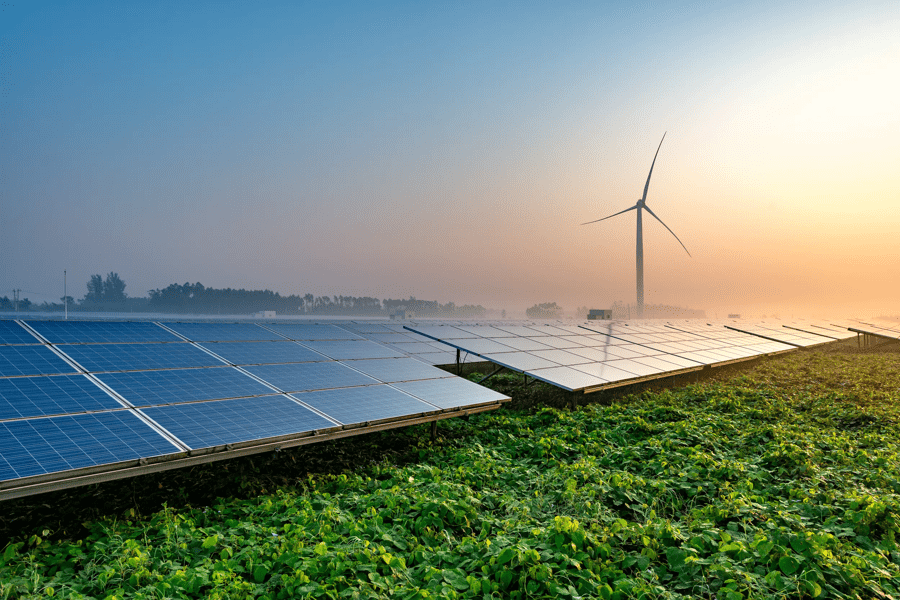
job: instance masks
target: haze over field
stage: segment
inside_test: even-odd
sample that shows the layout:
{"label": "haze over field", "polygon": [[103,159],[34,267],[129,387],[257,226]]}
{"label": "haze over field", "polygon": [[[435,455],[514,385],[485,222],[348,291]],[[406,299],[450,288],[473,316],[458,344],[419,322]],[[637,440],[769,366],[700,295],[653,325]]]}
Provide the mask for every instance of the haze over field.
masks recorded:
{"label": "haze over field", "polygon": [[717,3],[602,6],[595,2],[533,3],[467,2],[431,3],[53,2],[34,0],[0,5],[0,253],[0,297],[19,287],[35,302],[58,300],[66,268],[70,294],[79,299],[91,274],[116,271],[133,297],[175,282],[313,294],[424,298],[519,310],[538,302],[605,308],[617,300],[634,303],[634,212],[585,227],[578,225],[630,207],[640,197],[656,146],[665,131],[647,202],[684,242],[693,258],[652,218],[644,221],[646,302],[705,308],[709,316],[729,312],[864,316],[900,312],[900,23],[900,2],[768,2],[723,6]]}

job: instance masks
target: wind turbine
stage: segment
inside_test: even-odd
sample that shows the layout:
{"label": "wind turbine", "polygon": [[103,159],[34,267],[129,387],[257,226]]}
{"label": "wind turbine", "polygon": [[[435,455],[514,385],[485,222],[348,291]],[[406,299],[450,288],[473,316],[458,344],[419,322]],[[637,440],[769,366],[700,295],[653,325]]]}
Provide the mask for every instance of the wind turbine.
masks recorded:
{"label": "wind turbine", "polygon": [[633,210],[637,210],[636,260],[637,310],[637,317],[642,319],[644,310],[644,288],[643,263],[642,210],[646,210],[664,226],[675,238],[680,243],[687,253],[691,256],[688,250],[677,236],[646,204],[647,193],[655,161],[665,136],[665,132],[657,150],[645,185],[643,195],[634,206],[604,218],[581,224],[585,225],[605,220]]}

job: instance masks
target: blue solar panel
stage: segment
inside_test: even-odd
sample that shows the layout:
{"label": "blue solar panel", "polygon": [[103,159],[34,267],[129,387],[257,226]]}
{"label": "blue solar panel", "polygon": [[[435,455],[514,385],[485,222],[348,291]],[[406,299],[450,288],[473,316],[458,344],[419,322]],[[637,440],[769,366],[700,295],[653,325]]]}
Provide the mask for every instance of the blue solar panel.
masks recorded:
{"label": "blue solar panel", "polygon": [[24,377],[0,379],[0,420],[85,412],[119,408],[123,406],[83,375],[66,375],[43,377]]}
{"label": "blue solar panel", "polygon": [[311,406],[344,424],[355,424],[394,418],[412,416],[424,413],[434,412],[438,409],[409,396],[387,385],[371,386],[336,390],[332,389],[293,395],[299,400]]}
{"label": "blue solar panel", "polygon": [[165,326],[193,341],[264,341],[283,340],[284,337],[255,324],[249,323],[164,323]]}
{"label": "blue solar panel", "polygon": [[257,440],[330,428],[335,425],[319,415],[281,395],[247,399],[225,400],[154,407],[142,411],[193,449]]}
{"label": "blue solar panel", "polygon": [[361,337],[347,330],[332,325],[324,324],[267,324],[266,327],[287,337],[294,340],[338,340],[361,339]]}
{"label": "blue solar panel", "polygon": [[450,373],[415,360],[411,358],[387,359],[355,360],[347,363],[351,367],[386,383],[405,381],[453,377]]}
{"label": "blue solar panel", "polygon": [[61,358],[50,350],[47,346],[41,345],[37,346],[0,346],[0,376],[46,375],[51,374],[60,374],[77,373],[76,369],[69,365]]}
{"label": "blue solar panel", "polygon": [[96,377],[135,406],[159,405],[180,402],[234,398],[272,394],[273,390],[236,369],[231,367],[215,367],[211,368],[187,369],[98,374]]}
{"label": "blue solar panel", "polygon": [[454,377],[445,379],[437,379],[396,383],[391,385],[401,390],[444,409],[457,408],[507,400],[506,396],[462,378]]}
{"label": "blue solar panel", "polygon": [[378,358],[405,357],[402,353],[373,342],[362,340],[348,340],[346,341],[304,341],[303,344],[327,356],[337,360],[364,359]]}
{"label": "blue solar panel", "polygon": [[323,361],[330,360],[325,356],[291,341],[282,341],[280,342],[230,342],[204,343],[203,347],[226,359],[230,363],[238,365],[288,363]]}
{"label": "blue solar panel", "polygon": [[220,366],[224,363],[189,343],[173,343],[171,344],[138,344],[72,345],[58,346],[60,350],[91,372],[142,370],[184,368],[210,366]]}
{"label": "blue solar panel", "polygon": [[287,392],[317,390],[374,384],[379,382],[336,362],[322,362],[320,363],[303,363],[276,365],[249,366],[244,369],[281,390]]}
{"label": "blue solar panel", "polygon": [[60,344],[65,343],[81,344],[86,343],[132,343],[155,342],[173,342],[182,341],[180,338],[151,322],[107,322],[85,321],[27,321],[29,325],[52,343]]}
{"label": "blue solar panel", "polygon": [[0,320],[0,344],[38,344],[42,342],[20,325],[14,321],[4,320]]}
{"label": "blue solar panel", "polygon": [[179,449],[129,411],[119,411],[0,422],[0,481],[69,470],[179,452]]}

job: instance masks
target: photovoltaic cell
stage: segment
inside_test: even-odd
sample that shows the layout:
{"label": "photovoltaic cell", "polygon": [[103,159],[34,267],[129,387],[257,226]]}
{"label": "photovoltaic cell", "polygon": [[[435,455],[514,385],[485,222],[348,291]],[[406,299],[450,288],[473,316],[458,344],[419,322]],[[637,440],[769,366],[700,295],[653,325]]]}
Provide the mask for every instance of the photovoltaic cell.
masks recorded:
{"label": "photovoltaic cell", "polygon": [[314,430],[335,427],[333,423],[282,395],[249,398],[153,407],[141,410],[147,415],[193,449],[204,448],[308,432]]}
{"label": "photovoltaic cell", "polygon": [[571,391],[603,385],[606,381],[602,379],[571,367],[561,366],[552,368],[536,369],[527,371],[527,374],[534,377]]}
{"label": "photovoltaic cell", "polygon": [[304,341],[304,345],[333,359],[340,360],[403,357],[404,355],[383,345],[364,340],[346,340],[344,341]]}
{"label": "photovoltaic cell", "polygon": [[97,374],[96,377],[132,404],[136,406],[158,405],[194,401],[232,398],[273,394],[273,390],[238,370],[231,367],[213,367],[209,368],[147,371]]}
{"label": "photovoltaic cell", "polygon": [[11,376],[20,376],[76,373],[78,371],[44,345],[28,346],[8,346],[0,346],[0,376],[4,377]]}
{"label": "photovoltaic cell", "polygon": [[325,361],[327,357],[291,341],[270,341],[266,342],[211,342],[202,344],[204,348],[222,357],[232,364],[239,365],[266,364],[304,362]]}
{"label": "photovoltaic cell", "polygon": [[436,407],[422,402],[386,385],[326,390],[293,395],[298,399],[346,425],[414,415],[437,411]]}
{"label": "photovoltaic cell", "polygon": [[0,422],[0,481],[162,455],[179,452],[181,450],[152,429],[129,410]]}
{"label": "photovoltaic cell", "polygon": [[34,329],[52,343],[58,344],[69,343],[77,344],[94,343],[135,343],[158,342],[178,342],[182,340],[173,334],[151,322],[115,322],[81,321],[27,321],[28,325]]}
{"label": "photovoltaic cell", "polygon": [[117,344],[71,345],[58,346],[58,348],[90,372],[145,370],[183,368],[211,366],[223,366],[221,361],[189,343],[157,344]]}
{"label": "photovoltaic cell", "polygon": [[0,320],[0,344],[38,344],[42,342],[24,328],[14,321],[4,320]]}
{"label": "photovoltaic cell", "polygon": [[455,377],[450,373],[422,363],[411,358],[390,358],[386,359],[354,360],[348,363],[351,367],[385,383],[391,383],[405,381]]}
{"label": "photovoltaic cell", "polygon": [[204,342],[209,341],[267,341],[284,340],[285,338],[253,323],[164,323],[164,325],[192,341]]}
{"label": "photovoltaic cell", "polygon": [[359,335],[339,327],[333,325],[323,324],[265,324],[266,327],[287,337],[290,339],[303,341],[310,340],[343,340],[362,339]]}
{"label": "photovoltaic cell", "polygon": [[336,362],[321,362],[271,365],[247,366],[245,370],[264,380],[280,390],[287,392],[294,392],[376,384],[376,380]]}
{"label": "photovoltaic cell", "polygon": [[422,399],[443,409],[451,409],[460,407],[471,406],[505,400],[506,396],[462,378],[453,377],[451,378],[401,382],[392,385],[397,388],[418,398]]}
{"label": "photovoltaic cell", "polygon": [[60,375],[62,376],[24,377],[0,379],[0,420],[56,415],[122,408],[121,404],[83,375]]}

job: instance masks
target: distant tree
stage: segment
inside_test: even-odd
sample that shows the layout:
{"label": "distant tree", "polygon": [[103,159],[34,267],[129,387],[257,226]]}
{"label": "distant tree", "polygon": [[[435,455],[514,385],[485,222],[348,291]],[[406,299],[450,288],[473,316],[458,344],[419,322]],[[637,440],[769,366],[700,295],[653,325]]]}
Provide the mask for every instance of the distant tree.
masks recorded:
{"label": "distant tree", "polygon": [[526,316],[530,318],[539,319],[545,319],[556,318],[562,315],[563,309],[555,302],[548,303],[543,303],[534,305],[526,310]]}
{"label": "distant tree", "polygon": [[103,300],[104,292],[104,287],[102,275],[96,274],[97,275],[92,275],[87,283],[87,292],[84,298],[84,302],[99,302]]}
{"label": "distant tree", "polygon": [[103,300],[110,302],[124,302],[126,298],[124,290],[126,286],[125,282],[120,278],[118,274],[114,272],[107,273],[107,275],[102,287],[103,289]]}
{"label": "distant tree", "polygon": [[60,302],[64,305],[67,303],[70,307],[74,305],[74,301],[73,297],[69,296],[65,296],[60,298]]}
{"label": "distant tree", "polygon": [[14,309],[13,302],[6,296],[2,296],[4,297],[0,297],[0,311],[10,311]]}

